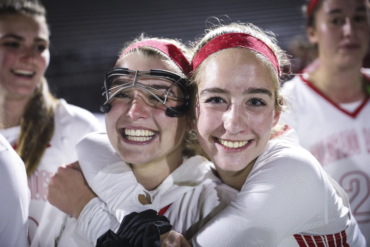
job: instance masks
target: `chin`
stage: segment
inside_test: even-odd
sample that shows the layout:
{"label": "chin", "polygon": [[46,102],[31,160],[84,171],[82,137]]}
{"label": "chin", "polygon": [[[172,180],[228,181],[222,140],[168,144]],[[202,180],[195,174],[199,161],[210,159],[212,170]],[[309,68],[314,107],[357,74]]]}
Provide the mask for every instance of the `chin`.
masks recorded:
{"label": "chin", "polygon": [[225,158],[217,159],[217,158],[214,160],[213,161],[218,168],[224,171],[233,172],[237,172],[242,170],[245,169],[250,162],[249,160],[237,158],[223,159]]}

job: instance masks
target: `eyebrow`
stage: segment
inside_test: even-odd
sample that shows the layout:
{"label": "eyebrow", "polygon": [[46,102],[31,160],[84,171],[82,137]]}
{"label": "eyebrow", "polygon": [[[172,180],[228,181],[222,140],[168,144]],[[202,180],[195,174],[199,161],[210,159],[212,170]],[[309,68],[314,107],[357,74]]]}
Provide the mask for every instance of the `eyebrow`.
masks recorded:
{"label": "eyebrow", "polygon": [[202,95],[206,93],[217,93],[226,94],[230,94],[230,92],[226,90],[219,88],[216,87],[212,88],[207,88],[201,91],[200,95]]}
{"label": "eyebrow", "polygon": [[[333,9],[329,11],[328,14],[333,14],[342,13],[342,10],[340,9]],[[361,12],[365,11],[364,12],[366,11],[365,7],[361,6],[363,7],[358,7],[354,10],[357,12]]]}
{"label": "eyebrow", "polygon": [[[243,95],[252,94],[266,94],[271,97],[272,95],[271,91],[263,88],[250,88],[245,91],[244,91]],[[200,95],[202,95],[206,93],[216,93],[225,94],[229,94],[231,93],[227,90],[226,90],[219,88],[215,87],[213,88],[208,88],[201,91]]]}
{"label": "eyebrow", "polygon": [[[7,34],[3,36],[2,39],[7,38],[12,38],[20,41],[24,41],[25,39],[22,37],[18,35],[14,34]],[[35,38],[35,41],[38,42],[42,41],[43,42],[48,42],[48,41],[42,38]]]}
{"label": "eyebrow", "polygon": [[243,93],[244,95],[247,94],[266,94],[271,97],[272,95],[271,91],[263,88],[250,88]]}

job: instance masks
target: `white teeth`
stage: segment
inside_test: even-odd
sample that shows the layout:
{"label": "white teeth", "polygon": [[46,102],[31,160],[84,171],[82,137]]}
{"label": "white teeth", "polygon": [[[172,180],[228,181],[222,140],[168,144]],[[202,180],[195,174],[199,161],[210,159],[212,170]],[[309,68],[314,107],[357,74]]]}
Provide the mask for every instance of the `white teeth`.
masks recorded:
{"label": "white teeth", "polygon": [[125,135],[127,135],[129,137],[139,137],[143,136],[144,137],[148,137],[152,138],[155,134],[155,132],[148,130],[140,130],[136,129],[138,130],[130,129],[125,129]]}
{"label": "white teeth", "polygon": [[127,136],[127,138],[128,140],[142,142],[150,140],[152,137],[141,137]]}
{"label": "white teeth", "polygon": [[237,148],[245,146],[248,142],[249,141],[238,141],[234,142],[230,141],[226,141],[222,139],[218,138],[219,143],[220,143],[224,146],[228,147],[229,148]]}
{"label": "white teeth", "polygon": [[34,72],[25,70],[14,70],[13,69],[14,73],[22,75],[31,76],[35,73]]}

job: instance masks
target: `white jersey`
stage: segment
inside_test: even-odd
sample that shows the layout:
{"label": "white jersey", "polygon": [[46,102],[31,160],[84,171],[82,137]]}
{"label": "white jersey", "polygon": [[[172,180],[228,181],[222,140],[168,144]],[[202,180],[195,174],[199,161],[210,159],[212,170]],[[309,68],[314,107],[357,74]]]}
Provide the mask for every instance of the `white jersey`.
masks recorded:
{"label": "white jersey", "polygon": [[365,247],[365,240],[359,231],[358,227],[348,208],[344,205],[348,202],[344,192],[334,181],[334,186],[315,158],[311,154],[296,143],[291,142],[290,136],[295,133],[292,129],[281,136],[270,140],[262,153],[258,158],[241,190],[232,203],[206,225],[192,240],[193,246],[256,246],[271,247],[330,246],[342,246]]}
{"label": "white jersey", "polygon": [[[124,216],[132,212],[140,212],[147,209],[153,209],[162,213],[170,220],[174,230],[182,233],[185,237],[190,238],[211,218],[223,209],[236,195],[237,191],[224,185],[221,185],[221,181],[212,173],[213,164],[200,155],[188,159],[184,158],[183,163],[164,180],[155,190],[147,191],[142,185],[138,183],[130,167],[123,161],[110,144],[107,135],[103,133],[93,133],[86,136],[77,146],[79,161],[85,177],[90,186],[99,197],[92,200],[85,206],[77,221],[73,218],[60,214],[59,227],[51,220],[42,235],[45,241],[38,246],[54,246],[56,239],[60,247],[66,246],[70,247],[77,246],[95,246],[97,238],[110,229],[117,230]],[[142,205],[137,198],[140,194],[144,195],[151,204]]]}
{"label": "white jersey", "polygon": [[[311,152],[320,163],[324,169],[332,178],[338,182],[347,193],[350,200],[352,212],[358,224],[368,243],[370,243],[370,102],[369,97],[362,101],[349,104],[336,104],[320,92],[307,78],[307,74],[296,77],[292,80],[285,83],[282,90],[285,97],[290,101],[292,109],[290,113],[283,113],[281,117],[281,121],[286,123],[296,130],[301,146]],[[365,75],[370,73],[370,70],[364,70]]]}
{"label": "white jersey", "polygon": [[[53,136],[47,147],[38,167],[28,180],[28,184],[31,194],[31,201],[29,211],[29,219],[28,223],[29,227],[29,239],[32,241],[42,216],[43,210],[47,202],[48,184],[51,177],[56,172],[58,167],[63,164],[68,164],[77,160],[77,155],[74,147],[81,138],[87,133],[101,130],[100,124],[96,118],[89,112],[81,108],[68,104],[62,99],[60,99],[55,111],[55,127]],[[20,126],[1,130],[0,131],[14,148],[20,132]]]}
{"label": "white jersey", "polygon": [[27,233],[27,224],[30,199],[30,195],[27,183],[27,177],[25,167],[23,162],[3,136],[0,133],[0,196],[1,200],[0,207],[0,246],[11,246],[24,247],[28,246]]}

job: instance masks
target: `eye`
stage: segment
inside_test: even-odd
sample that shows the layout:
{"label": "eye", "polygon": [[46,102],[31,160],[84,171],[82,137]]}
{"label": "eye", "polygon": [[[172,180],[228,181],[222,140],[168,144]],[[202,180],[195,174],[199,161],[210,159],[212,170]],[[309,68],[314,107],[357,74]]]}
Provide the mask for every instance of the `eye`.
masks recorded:
{"label": "eye", "polygon": [[14,48],[19,48],[20,46],[21,45],[17,42],[5,42],[4,45],[5,47]]}
{"label": "eye", "polygon": [[365,22],[366,21],[366,17],[361,15],[357,16],[355,16],[354,19],[354,21],[358,23]]}
{"label": "eye", "polygon": [[35,47],[36,51],[37,51],[41,53],[48,48],[47,47],[46,45],[38,45]]}
{"label": "eye", "polygon": [[249,105],[255,107],[259,107],[264,106],[267,104],[260,98],[254,98],[256,97],[249,99],[247,103]]}
{"label": "eye", "polygon": [[336,17],[338,18],[334,18],[330,20],[331,23],[337,25],[341,25],[345,23],[343,22],[345,22],[343,18]]}
{"label": "eye", "polygon": [[208,98],[205,102],[205,103],[218,104],[225,103],[227,102],[220,97],[210,97],[212,98]]}
{"label": "eye", "polygon": [[119,93],[114,96],[116,98],[129,98],[130,96],[126,93]]}

